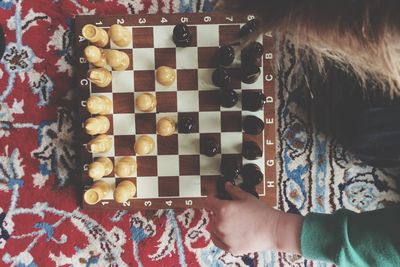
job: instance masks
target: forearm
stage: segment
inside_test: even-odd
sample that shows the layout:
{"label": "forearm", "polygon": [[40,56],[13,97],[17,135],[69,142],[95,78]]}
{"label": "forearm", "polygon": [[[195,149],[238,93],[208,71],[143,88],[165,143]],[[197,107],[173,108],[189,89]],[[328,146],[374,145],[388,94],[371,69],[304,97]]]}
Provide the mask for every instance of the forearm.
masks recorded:
{"label": "forearm", "polygon": [[304,218],[300,215],[281,212],[278,215],[276,233],[276,250],[279,251],[295,254],[301,254],[301,241],[300,243],[301,230]]}

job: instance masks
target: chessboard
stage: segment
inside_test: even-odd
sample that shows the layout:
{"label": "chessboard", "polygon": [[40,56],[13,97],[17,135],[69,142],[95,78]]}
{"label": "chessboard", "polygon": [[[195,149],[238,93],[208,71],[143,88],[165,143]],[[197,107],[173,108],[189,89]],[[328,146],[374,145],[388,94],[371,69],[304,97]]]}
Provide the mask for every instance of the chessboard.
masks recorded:
{"label": "chessboard", "polygon": [[[75,70],[80,105],[79,118],[83,128],[80,135],[82,171],[82,205],[84,209],[145,209],[202,207],[207,194],[217,194],[223,179],[221,162],[229,165],[256,166],[256,173],[253,168],[250,173],[260,177],[251,192],[271,207],[276,205],[277,187],[276,181],[275,106],[275,79],[272,66],[274,61],[274,39],[271,31],[258,37],[257,42],[262,45],[262,55],[255,61],[260,75],[248,84],[241,79],[241,54],[244,45],[240,34],[243,27],[256,19],[253,15],[243,16],[227,16],[216,13],[194,13],[190,14],[168,14],[106,16],[88,15],[75,17],[75,51],[77,62]],[[128,34],[128,43],[122,44],[111,40],[106,44],[101,44],[103,50],[116,50],[124,53],[129,57],[122,71],[105,67],[111,75],[105,84],[94,83],[87,73],[98,67],[90,63],[84,53],[85,48],[93,44],[84,37],[82,30],[87,24],[107,32],[115,24],[123,26]],[[110,146],[107,151],[90,151],[96,135],[89,135],[85,129],[88,119],[96,116],[88,111],[88,99],[94,96],[105,96],[112,102],[109,113],[104,115],[110,124],[105,133]],[[221,107],[221,87],[216,85],[213,76],[219,65],[216,55],[222,46],[230,46],[234,52],[233,62],[222,68],[229,73],[229,90],[239,97],[232,107]],[[173,38],[174,27],[184,24],[190,32],[191,42],[178,48]],[[157,70],[164,65],[175,72],[175,79],[167,86],[156,80]],[[254,116],[264,123],[261,132],[251,133],[243,129],[245,116]],[[158,135],[157,123],[163,118],[176,122],[176,131],[167,136]],[[243,101],[256,93],[264,94],[263,107],[256,110],[245,109]],[[151,95],[156,104],[155,109],[144,111],[137,107],[137,98],[144,94]],[[152,139],[152,149],[141,155],[135,152],[135,144],[143,135]],[[255,144],[261,150],[261,154],[249,159],[242,156],[245,142]],[[100,179],[95,181],[88,175],[94,162],[105,167]],[[83,195],[94,189],[106,190],[89,205]],[[123,201],[115,201],[116,188],[123,184],[132,190],[122,197]],[[116,171],[117,165],[123,161],[134,163],[130,172]],[[181,121],[189,118],[191,122],[190,131],[180,130]],[[235,173],[235,184],[244,184],[243,170]],[[212,154],[202,151],[210,139],[215,149]]]}

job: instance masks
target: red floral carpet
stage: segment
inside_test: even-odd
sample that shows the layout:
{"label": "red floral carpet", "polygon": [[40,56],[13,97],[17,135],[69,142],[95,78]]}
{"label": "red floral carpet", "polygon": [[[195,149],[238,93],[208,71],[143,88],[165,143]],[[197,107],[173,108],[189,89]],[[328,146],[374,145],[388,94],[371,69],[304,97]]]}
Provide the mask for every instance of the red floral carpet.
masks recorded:
{"label": "red floral carpet", "polygon": [[[75,153],[75,111],[71,42],[72,17],[77,14],[97,14],[195,12],[207,11],[211,7],[208,0],[99,0],[95,1],[61,0],[0,0],[0,20],[6,35],[6,50],[0,65],[0,266],[34,267],[39,266],[209,266],[313,266],[317,264],[298,257],[276,253],[258,253],[235,257],[220,250],[211,243],[208,230],[209,214],[204,210],[161,210],[154,212],[129,212],[90,213],[81,210],[77,202],[77,189],[74,184],[76,178],[75,171],[78,165]],[[280,181],[281,186],[277,208],[304,214],[311,211],[330,212],[342,207],[360,211],[381,207],[386,203],[399,201],[393,177],[379,169],[364,166],[347,154],[334,142],[313,131],[307,121],[311,117],[296,111],[296,100],[283,98],[290,90],[287,78],[293,76],[292,60],[282,59],[280,73],[278,131],[279,135]],[[290,59],[290,46],[282,44],[278,51]]]}

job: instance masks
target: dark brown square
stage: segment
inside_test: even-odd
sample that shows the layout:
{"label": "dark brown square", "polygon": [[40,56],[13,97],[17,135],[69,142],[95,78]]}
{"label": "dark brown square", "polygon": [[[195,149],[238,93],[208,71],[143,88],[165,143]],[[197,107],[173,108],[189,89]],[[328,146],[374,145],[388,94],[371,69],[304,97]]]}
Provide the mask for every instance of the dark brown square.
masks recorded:
{"label": "dark brown square", "polygon": [[179,158],[179,163],[180,175],[198,175],[200,172],[200,164],[199,155],[180,155]]}
{"label": "dark brown square", "polygon": [[198,74],[197,69],[188,69],[184,70],[180,69],[178,70],[177,71],[177,89],[180,90],[198,90]]}
{"label": "dark brown square", "polygon": [[115,155],[118,156],[131,156],[135,154],[134,149],[135,140],[135,136],[133,135],[115,135],[114,138]]}
{"label": "dark brown square", "polygon": [[134,101],[135,101],[133,93],[113,93],[113,112],[116,113],[133,113],[134,111]]}
{"label": "dark brown square", "polygon": [[153,28],[151,27],[134,27],[133,29],[132,27],[132,32],[133,38],[132,36],[133,47],[136,48],[147,48],[154,47],[153,42]]}
{"label": "dark brown square", "polygon": [[219,90],[211,90],[207,91],[199,91],[199,107],[200,111],[219,111],[220,109],[220,97]]}
{"label": "dark brown square", "polygon": [[221,112],[221,131],[224,132],[241,132],[242,130],[242,116],[241,111],[223,111],[225,112]]}
{"label": "dark brown square", "polygon": [[91,83],[92,88],[91,86],[92,93],[103,93],[112,92],[112,82],[110,82],[110,84],[108,86],[104,87],[99,87],[93,83]]}
{"label": "dark brown square", "polygon": [[220,46],[225,45],[239,44],[239,36],[240,26],[238,25],[220,25],[219,28],[219,40]]}
{"label": "dark brown square", "polygon": [[197,45],[197,30],[196,26],[189,26],[189,29],[192,35],[192,42],[190,46],[191,47],[196,47]]}
{"label": "dark brown square", "polygon": [[138,70],[134,72],[134,87],[136,92],[142,92],[155,91],[155,74],[153,70],[147,71],[140,71]]}
{"label": "dark brown square", "polygon": [[221,162],[226,160],[229,161],[236,161],[240,163],[241,166],[242,164],[242,155],[240,154],[223,154],[222,157]]}
{"label": "dark brown square", "polygon": [[137,173],[138,177],[149,176],[157,176],[157,156],[138,156],[137,159]]}
{"label": "dark brown square", "polygon": [[200,153],[204,155],[205,153],[204,149],[203,151],[204,144],[207,140],[211,140],[215,142],[218,146],[219,147],[218,152],[219,153],[221,153],[221,134],[219,133],[200,133]]}
{"label": "dark brown square", "polygon": [[161,66],[167,66],[176,69],[176,49],[174,48],[155,48],[155,68],[157,68]]}
{"label": "dark brown square", "polygon": [[157,103],[157,112],[176,112],[177,110],[177,96],[176,91],[172,91],[174,92],[158,92],[156,93]]}
{"label": "dark brown square", "polygon": [[108,119],[110,123],[110,127],[106,134],[111,135],[113,135],[113,118],[112,114],[107,114],[109,115],[105,115]]}
{"label": "dark brown square", "polygon": [[136,113],[135,115],[135,119],[136,133],[139,134],[155,134],[156,132],[156,114],[154,113]]}
{"label": "dark brown square", "polygon": [[158,155],[177,155],[178,153],[178,135],[176,134],[174,134],[170,136],[163,136],[157,135],[157,149]]}
{"label": "dark brown square", "polygon": [[213,196],[217,196],[216,185],[217,180],[221,177],[217,176],[201,176],[201,195],[204,196],[208,195]]}
{"label": "dark brown square", "polygon": [[231,69],[227,69],[231,76],[231,80],[230,87],[232,89],[241,89],[241,76],[240,69],[238,68],[229,68]]}
{"label": "dark brown square", "polygon": [[217,68],[218,66],[218,64],[216,58],[216,53],[218,49],[218,47],[199,47],[198,50],[198,67],[201,68]]}
{"label": "dark brown square", "polygon": [[120,49],[119,51],[123,52],[127,54],[130,60],[128,68],[125,70],[133,70],[133,56],[132,49]]}
{"label": "dark brown square", "polygon": [[158,178],[158,188],[159,196],[162,197],[175,196],[179,196],[179,177],[177,176],[166,177],[163,176]]}
{"label": "dark brown square", "polygon": [[185,117],[189,117],[193,119],[193,126],[192,133],[196,133],[199,132],[199,114],[196,112],[182,112],[178,113],[178,123],[179,121],[179,120]]}

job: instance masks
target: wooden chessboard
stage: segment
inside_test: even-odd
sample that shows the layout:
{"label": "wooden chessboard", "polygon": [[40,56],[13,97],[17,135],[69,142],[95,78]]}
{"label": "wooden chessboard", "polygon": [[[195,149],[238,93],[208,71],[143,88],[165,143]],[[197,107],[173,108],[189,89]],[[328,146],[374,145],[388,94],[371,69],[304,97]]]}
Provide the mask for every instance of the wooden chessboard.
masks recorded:
{"label": "wooden chessboard", "polygon": [[[272,69],[274,49],[274,39],[271,34],[266,34],[257,40],[264,45],[264,54],[260,62],[261,74],[258,80],[251,85],[240,82],[240,56],[236,58],[229,70],[233,75],[231,86],[240,96],[249,92],[262,91],[268,99],[263,110],[256,112],[243,111],[240,102],[232,108],[219,107],[218,89],[211,81],[211,75],[217,66],[214,59],[215,53],[220,45],[232,44],[240,55],[238,37],[240,27],[255,16],[226,16],[217,13],[199,14],[175,14],[108,16],[77,16],[75,20],[76,54],[78,58],[76,72],[80,102],[80,119],[82,123],[90,116],[85,107],[87,98],[91,95],[104,95],[113,100],[113,113],[107,116],[111,123],[111,128],[107,134],[111,137],[114,145],[110,152],[103,154],[90,154],[85,147],[92,137],[82,131],[81,138],[82,180],[84,191],[91,187],[92,181],[88,176],[87,167],[96,157],[103,156],[110,158],[114,163],[124,156],[129,156],[137,161],[137,173],[132,177],[117,177],[113,172],[107,177],[101,178],[114,188],[121,180],[128,179],[134,182],[137,188],[136,197],[122,204],[114,202],[112,192],[96,205],[83,204],[84,209],[147,209],[203,207],[204,196],[216,190],[216,181],[220,176],[220,162],[222,157],[239,159],[243,164],[251,162],[242,157],[241,152],[242,141],[253,140],[263,149],[263,157],[250,163],[256,163],[264,174],[264,179],[256,188],[260,198],[270,206],[275,206],[277,192],[275,159],[276,155],[275,136],[275,79]],[[117,23],[128,27],[132,33],[132,42],[126,47],[119,47],[111,42],[108,47],[126,52],[132,61],[127,71],[112,71],[112,83],[106,88],[98,88],[87,79],[87,72],[90,67],[82,53],[88,42],[81,35],[82,26],[90,23],[107,30],[113,24]],[[193,118],[197,126],[191,134],[177,133],[168,137],[163,137],[156,134],[156,123],[159,118],[167,115],[176,119],[188,115]],[[175,25],[182,22],[187,23],[193,35],[193,41],[191,47],[177,48],[172,40],[172,32]],[[242,132],[242,118],[247,115],[256,115],[265,122],[265,129],[262,134],[253,136]],[[177,72],[176,82],[171,87],[163,87],[155,81],[155,69],[163,65],[175,68]],[[136,156],[133,147],[137,137],[144,134],[151,136],[157,145],[154,153],[144,156]],[[155,95],[158,103],[155,112],[144,113],[136,109],[134,103],[135,96],[147,92]],[[221,151],[214,157],[208,157],[200,154],[200,145],[208,136],[220,143]]]}

